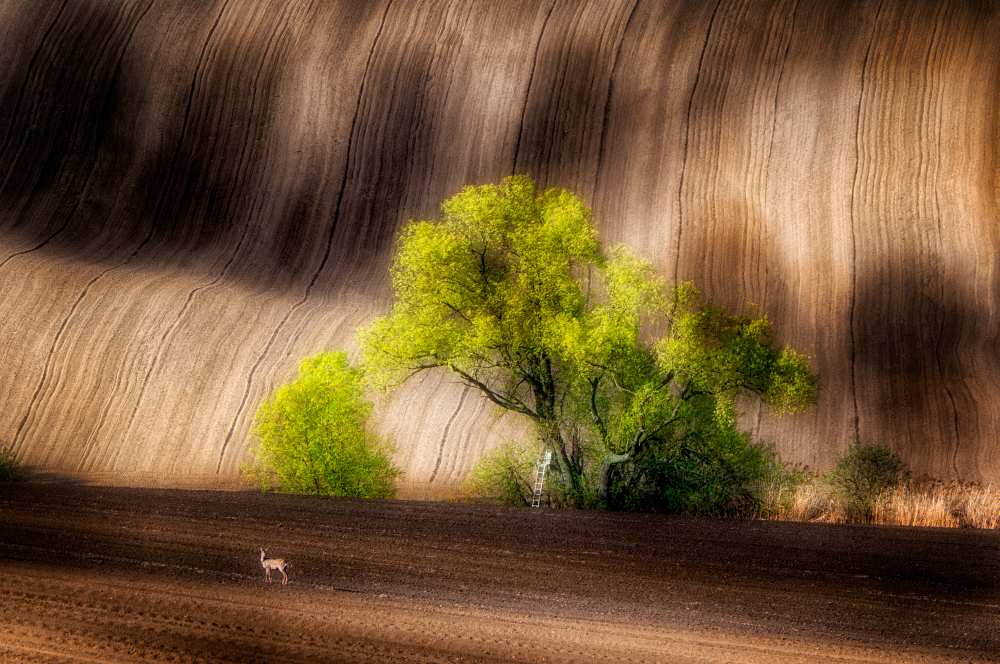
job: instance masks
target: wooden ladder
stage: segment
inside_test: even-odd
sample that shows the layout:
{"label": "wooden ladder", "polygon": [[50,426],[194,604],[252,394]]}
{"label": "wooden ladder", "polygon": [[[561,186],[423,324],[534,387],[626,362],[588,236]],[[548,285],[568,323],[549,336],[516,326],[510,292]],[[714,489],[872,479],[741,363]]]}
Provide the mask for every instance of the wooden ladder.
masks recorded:
{"label": "wooden ladder", "polygon": [[536,467],[536,475],[531,505],[532,509],[540,507],[540,501],[544,486],[545,475],[549,464],[550,464],[552,455],[551,451],[545,451],[543,458],[538,463]]}

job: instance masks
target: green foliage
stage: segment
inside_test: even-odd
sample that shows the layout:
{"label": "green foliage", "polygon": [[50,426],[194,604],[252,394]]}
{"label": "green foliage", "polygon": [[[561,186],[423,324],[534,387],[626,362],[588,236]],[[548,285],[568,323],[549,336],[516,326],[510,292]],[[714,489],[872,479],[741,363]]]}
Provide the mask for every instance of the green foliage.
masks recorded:
{"label": "green foliage", "polygon": [[[543,455],[543,446],[539,441],[529,445],[519,441],[509,441],[481,457],[465,480],[464,488],[467,493],[480,499],[501,504],[515,506],[526,506],[531,504],[538,463]],[[572,492],[572,487],[550,468],[546,473],[541,502],[549,507],[570,508],[591,507],[599,505],[595,493],[579,495]],[[587,478],[592,487],[595,478]],[[590,468],[592,473],[597,467]]]}
{"label": "green foliage", "polygon": [[[755,394],[781,413],[805,409],[815,397],[815,379],[805,358],[791,349],[777,349],[767,317],[743,318],[706,304],[691,283],[669,290],[650,265],[620,246],[603,253],[588,208],[571,192],[556,188],[538,192],[530,178],[516,175],[497,185],[468,187],[443,203],[441,219],[412,222],[402,230],[391,270],[396,301],[390,314],[373,322],[361,335],[368,376],[377,387],[390,388],[421,371],[444,367],[502,408],[533,420],[542,445],[553,452],[554,485],[561,500],[578,508],[609,501],[610,480],[659,483],[653,490],[628,488],[627,495],[653,496],[671,509],[712,509],[736,501],[734,482],[711,479],[736,474],[748,483],[754,462],[744,437],[736,431],[736,398]],[[710,498],[696,500],[685,486],[703,480],[713,484]]]}
{"label": "green foliage", "polygon": [[856,441],[838,461],[837,465],[828,477],[834,499],[838,501],[846,519],[850,522],[870,523],[873,519],[876,500],[880,494],[896,487],[910,477],[906,465],[896,452],[885,447],[862,444]]}
{"label": "green foliage", "polygon": [[531,503],[535,465],[539,455],[539,448],[530,446],[511,440],[483,456],[476,465],[466,480],[465,487],[471,494],[503,504],[524,506]]}
{"label": "green foliage", "polygon": [[796,498],[805,487],[814,481],[814,474],[799,466],[787,465],[781,461],[772,447],[763,445],[764,452],[771,458],[770,470],[763,472],[752,486],[752,490],[757,497],[756,510],[748,516],[755,518],[781,518],[795,510]]}
{"label": "green foliage", "polygon": [[0,444],[0,481],[18,481],[24,479],[24,473],[12,450]]}
{"label": "green foliage", "polygon": [[776,488],[796,482],[796,473],[785,468],[770,447],[753,442],[748,435],[729,427],[716,427],[698,437],[689,437],[678,442],[652,447],[646,456],[618,467],[609,488],[608,506],[613,509],[695,513],[719,516],[755,517],[768,511]]}
{"label": "green foliage", "polygon": [[537,195],[530,178],[507,178],[501,186],[469,187],[444,203],[440,221],[412,221],[401,232],[391,272],[396,299],[391,315],[375,321],[363,334],[366,367],[376,386],[396,385],[417,369],[441,366],[500,385],[511,375],[505,364],[537,364],[545,353],[558,354],[582,342],[581,318],[586,300],[576,273],[602,261],[589,211],[571,193],[555,189]]}
{"label": "green foliage", "polygon": [[366,422],[371,412],[371,404],[364,399],[362,373],[350,366],[343,352],[321,354],[301,361],[297,380],[279,388],[274,395],[260,406],[255,419],[255,431],[260,439],[256,463],[245,471],[265,488],[275,486],[282,491],[320,495],[372,498],[389,498],[395,494],[394,481],[398,474],[391,461],[391,449],[366,429]]}
{"label": "green foliage", "polygon": [[771,326],[766,316],[755,318],[736,316],[706,303],[691,283],[683,283],[675,289],[675,303],[673,320],[667,335],[656,345],[657,357],[661,369],[681,377],[692,390],[712,394],[724,401],[727,408],[733,397],[740,392],[752,392],[758,394],[777,412],[798,412],[815,400],[816,382],[805,357],[789,348],[779,350],[774,344]]}

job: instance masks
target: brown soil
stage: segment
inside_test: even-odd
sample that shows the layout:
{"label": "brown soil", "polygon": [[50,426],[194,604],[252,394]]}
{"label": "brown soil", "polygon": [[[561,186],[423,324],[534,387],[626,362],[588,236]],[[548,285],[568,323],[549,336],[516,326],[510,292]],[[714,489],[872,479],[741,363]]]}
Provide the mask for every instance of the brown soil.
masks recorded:
{"label": "brown soil", "polygon": [[[1000,654],[1000,538],[999,532],[876,528],[761,522],[725,522],[638,515],[536,511],[437,503],[324,500],[288,496],[23,484],[0,486],[0,626],[0,658],[4,661],[549,661],[813,661],[824,658],[855,661],[985,661]],[[291,560],[289,585],[265,585],[256,547]]]}
{"label": "brown soil", "polygon": [[[1000,484],[1000,271],[1000,47],[1000,0],[602,0],[364,1],[0,0],[0,436],[27,466],[110,482],[222,485],[236,479],[251,447],[253,414],[267,394],[294,377],[299,359],[330,348],[356,348],[355,330],[389,307],[389,257],[401,223],[438,216],[440,202],[467,184],[493,182],[515,171],[576,192],[591,205],[604,243],[632,246],[668,280],[693,280],[714,302],[738,311],[766,311],[780,340],[811,356],[823,383],[814,412],[780,419],[752,408],[745,424],[791,462],[827,469],[855,438],[893,446],[919,475]],[[490,403],[443,372],[416,379],[377,415],[381,433],[399,443],[397,462],[410,482],[449,487],[461,482],[483,453],[508,439],[527,437],[516,422],[498,420]]]}

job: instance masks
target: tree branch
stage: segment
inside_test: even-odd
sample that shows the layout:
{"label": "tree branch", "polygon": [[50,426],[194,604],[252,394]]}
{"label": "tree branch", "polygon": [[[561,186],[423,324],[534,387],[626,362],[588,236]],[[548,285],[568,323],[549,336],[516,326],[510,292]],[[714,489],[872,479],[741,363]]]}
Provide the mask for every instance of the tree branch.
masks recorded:
{"label": "tree branch", "polygon": [[441,303],[467,322],[471,324],[472,322],[463,312],[453,305],[445,300],[441,300]]}
{"label": "tree branch", "polygon": [[484,393],[493,402],[503,408],[526,415],[534,419],[540,419],[539,414],[532,410],[525,404],[518,399],[506,397],[497,393],[472,375],[453,366],[449,366],[450,369],[461,376],[469,385],[475,387]]}
{"label": "tree branch", "polygon": [[597,404],[597,395],[602,375],[590,380],[591,388],[590,400],[591,410],[596,424],[601,434],[603,440],[607,445],[608,441],[608,432],[604,421],[600,414]]}
{"label": "tree branch", "polygon": [[400,382],[402,383],[407,381],[419,373],[426,370],[430,369],[437,368],[444,365],[438,364],[428,364],[424,365],[419,365],[415,367],[410,367],[410,373]]}

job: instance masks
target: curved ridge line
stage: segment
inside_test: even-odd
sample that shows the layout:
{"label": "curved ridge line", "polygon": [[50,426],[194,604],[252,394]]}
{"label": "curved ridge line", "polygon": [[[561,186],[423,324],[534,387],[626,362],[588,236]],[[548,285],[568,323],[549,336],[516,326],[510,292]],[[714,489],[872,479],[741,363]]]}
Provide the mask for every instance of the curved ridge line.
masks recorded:
{"label": "curved ridge line", "polygon": [[[800,0],[795,0],[790,22],[789,35],[783,53],[776,86],[772,109],[772,123],[767,155],[765,159],[765,170],[769,171],[770,164],[773,151],[774,137],[777,125],[777,111],[783,77],[791,44],[794,38],[797,13],[800,6]],[[761,306],[762,310],[766,311],[769,287],[770,261],[763,260],[765,275]],[[759,437],[763,408],[763,403],[761,399],[758,403],[757,413],[754,428],[754,438]],[[765,177],[765,200],[767,194],[766,175]]]}
{"label": "curved ridge line", "polygon": [[537,39],[533,58],[525,93],[525,97],[519,122],[517,138],[515,144],[513,157],[512,174],[515,174],[517,170],[517,165],[524,128],[524,123],[534,77],[540,51],[541,43],[548,23],[556,4],[555,0],[552,1],[544,19]]}
{"label": "curved ridge line", "polygon": [[[404,172],[412,172],[418,139],[425,124],[424,120],[426,116],[425,109],[428,97],[428,85],[433,77],[434,67],[442,50],[443,36],[448,29],[449,19],[457,3],[450,1],[444,10],[438,31],[433,41],[433,47],[414,97],[416,102],[412,108],[412,128],[407,134],[407,142],[405,156]],[[356,260],[363,252],[363,247],[370,245],[378,248],[381,244],[381,238],[385,231],[385,224],[365,224],[360,230],[360,241],[355,242],[352,253]],[[398,197],[392,218],[398,218],[400,210],[405,208],[406,191],[405,186]],[[370,272],[375,261],[368,261],[366,273]]]}
{"label": "curved ridge line", "polygon": [[[414,161],[421,132],[426,131],[433,138],[434,126],[433,119],[425,123],[428,94],[428,86],[434,79],[435,66],[443,51],[446,56],[453,50],[460,50],[465,42],[464,37],[453,46],[449,45],[442,49],[443,37],[452,21],[452,16],[460,13],[455,7],[466,10],[457,34],[463,35],[473,12],[470,4],[449,0],[444,12],[431,55],[424,70],[412,114],[415,118],[413,130],[408,133],[405,164],[405,172],[414,171]],[[350,249],[350,265],[362,264],[362,268],[351,270],[352,280],[361,283],[371,283],[378,278],[376,271],[378,262],[374,260],[363,261],[364,246],[372,245],[376,254],[384,244],[386,234],[390,243],[395,233],[395,227],[391,224],[365,224],[356,235]],[[290,335],[286,357],[296,345],[309,321],[303,319]],[[407,193],[405,187],[401,192],[391,215],[384,216],[398,220],[400,211],[406,208]],[[446,102],[452,86],[453,66],[448,72],[444,93],[435,97],[442,107]]]}
{"label": "curved ridge line", "polygon": [[[18,447],[28,421],[36,408],[38,398],[44,388],[46,380],[50,371],[55,351],[70,320],[92,285],[109,270],[105,270],[87,283],[63,320],[58,329],[48,352],[43,368],[42,376],[34,392],[27,409],[18,426],[12,445],[13,450]],[[121,62],[138,25],[147,14],[155,0],[150,0],[149,4],[136,20],[125,39],[114,69],[116,73],[120,70]],[[92,163],[91,169],[74,209],[78,209],[80,203],[88,187],[93,174],[94,164]],[[0,268],[14,257],[29,252],[25,251],[12,255],[0,263]],[[61,229],[51,236],[50,239],[67,226],[65,224]],[[94,161],[96,163],[96,155]]]}
{"label": "curved ridge line", "polygon": [[[445,106],[450,97],[454,81],[454,75],[456,67],[453,65],[449,71],[446,82],[444,91],[440,97],[440,105]],[[468,4],[468,9],[461,27],[459,31],[461,35],[467,34],[467,29],[473,13],[473,6]],[[456,51],[460,50],[464,44],[464,40],[454,47]]]}
{"label": "curved ridge line", "polygon": [[682,233],[683,229],[683,207],[682,196],[687,164],[691,126],[691,118],[694,100],[700,81],[703,68],[703,63],[714,25],[722,0],[717,0],[711,16],[705,38],[699,58],[695,80],[688,103],[681,169],[677,198],[678,204],[678,213],[675,257],[673,275],[673,284],[676,285],[678,280]]}
{"label": "curved ridge line", "polygon": [[102,404],[100,411],[100,416],[96,426],[92,428],[90,433],[82,445],[82,450],[79,463],[77,465],[77,472],[85,472],[93,450],[98,433],[103,427],[107,419],[110,405],[122,382],[123,373],[123,366],[120,362],[114,372],[111,389]]}
{"label": "curved ridge line", "polygon": [[[474,429],[467,429],[461,439],[461,443],[451,456],[452,463],[460,469],[464,465],[461,460],[470,460],[469,448],[471,446]],[[480,399],[478,407],[474,408],[471,414],[471,421],[477,422],[485,411],[489,403],[486,399]],[[488,433],[492,431],[492,426],[485,432]]]}
{"label": "curved ridge line", "polygon": [[437,456],[434,468],[427,482],[432,484],[438,473],[441,462],[445,444],[452,425],[462,408],[466,398],[471,388],[467,384],[464,388],[455,411],[451,415],[444,428],[439,444]]}
{"label": "curved ridge line", "polygon": [[[951,467],[955,480],[961,480],[958,465],[961,438],[959,413],[953,393],[944,374],[941,349],[945,331],[945,315],[940,315],[939,326],[935,351],[936,363],[941,381],[952,410],[952,422],[955,438],[951,461]],[[934,177],[933,196],[939,241],[944,237],[942,225],[942,214],[940,202],[940,192],[937,183],[940,171],[941,139],[942,132],[941,121],[941,103],[939,97],[935,105],[936,147],[938,157],[934,165]],[[931,80],[931,63],[938,48],[941,23],[948,16],[937,16],[925,61],[925,75],[928,81]],[[942,302],[945,298],[945,287],[943,281],[940,285]],[[926,126],[924,115],[924,107],[922,103],[921,116],[921,125]],[[964,381],[960,370],[956,379],[964,386]],[[929,91],[922,98],[922,102],[933,94]],[[941,9],[941,15],[947,15],[947,9]]]}
{"label": "curved ridge line", "polygon": [[945,383],[944,388],[952,408],[953,418],[953,426],[955,434],[955,444],[951,461],[952,469],[956,480],[961,480],[962,478],[959,472],[957,463],[960,447],[960,433],[959,416],[956,403],[951,389]]}
{"label": "curved ridge line", "polygon": [[[21,105],[35,66],[38,58],[45,45],[52,31],[62,14],[68,4],[69,0],[64,0],[56,15],[43,35],[28,64],[26,74],[10,117],[11,121],[8,127],[2,144],[0,144],[0,158],[6,152]],[[8,176],[4,178],[4,186],[0,186],[0,191],[4,188],[9,177],[9,172]]]}
{"label": "curved ridge line", "polygon": [[[124,432],[128,436],[140,408],[149,384],[151,377],[158,367],[169,340],[180,326],[190,309],[192,303],[197,295],[217,286],[227,275],[249,236],[251,224],[247,223],[234,249],[218,274],[210,281],[191,289],[173,321],[163,333],[156,347],[157,351],[145,375]],[[272,29],[250,87],[252,91],[249,109],[254,109],[258,95],[258,85],[264,66],[280,31]],[[238,180],[243,180],[250,165],[245,158],[252,124],[248,122],[244,133],[245,135],[237,162],[240,164]],[[234,196],[230,196],[226,206],[231,205]]]}
{"label": "curved ridge line", "polygon": [[346,150],[344,171],[339,191],[333,219],[328,234],[324,256],[306,288],[302,298],[292,306],[272,332],[268,341],[250,369],[241,401],[220,450],[216,473],[220,473],[224,457],[246,404],[254,376],[276,339],[278,334],[290,318],[308,299],[314,286],[329,260],[332,249],[335,232],[338,224],[351,162],[351,152],[354,142],[357,123],[365,93],[369,71],[379,41],[385,26],[387,16],[394,0],[388,1],[370,50],[363,74]]}
{"label": "curved ridge line", "polygon": [[[100,61],[108,47],[113,41],[113,36],[119,23],[128,23],[122,20],[122,13],[118,12],[102,33],[103,39],[95,39],[93,51],[95,56],[89,64]],[[62,170],[60,157],[62,153],[57,149],[54,155],[52,150],[47,150],[44,157],[35,161],[43,172],[49,168],[58,171]],[[93,88],[92,82],[98,70],[96,66],[84,66],[77,68],[81,79],[87,81],[83,90],[88,91]],[[21,139],[11,158],[6,159],[14,166],[20,158],[27,142],[26,137],[30,132],[22,132]],[[32,187],[25,202],[15,208],[18,216],[37,196],[37,187]],[[83,119],[82,115],[78,114],[73,117],[71,134],[75,136],[78,132]],[[0,190],[5,189],[16,169],[10,169],[4,177]],[[61,71],[66,69],[57,65],[63,64],[57,60],[55,68]],[[31,111],[38,111],[37,104]],[[43,87],[47,87],[43,78]],[[34,117],[30,112],[28,118]]]}
{"label": "curved ridge line", "polygon": [[[942,369],[940,351],[938,354],[939,372],[942,378],[942,382],[952,407],[955,442],[952,458],[952,469],[956,479],[961,480],[957,462],[961,444],[959,412],[952,392],[944,378]],[[934,195],[935,206],[937,214],[937,224],[939,237],[943,237],[942,218],[940,203],[940,189],[936,186],[940,171],[941,139],[942,132],[941,125],[941,104],[940,99],[937,104],[937,153],[939,157],[936,164],[934,180],[935,180]],[[965,382],[961,370],[956,378],[965,387]],[[944,319],[942,316],[942,327],[939,333],[939,344],[943,336],[944,328]],[[934,38],[937,38],[939,24],[935,29]],[[942,300],[944,287],[942,283]]]}
{"label": "curved ridge line", "polygon": [[[68,228],[70,223],[83,201],[89,188],[98,159],[97,153],[98,149],[95,141],[92,153],[91,165],[86,179],[78,197],[70,212],[65,216],[62,225],[41,242],[28,249],[15,252],[0,261],[0,269],[15,258],[32,253],[41,249]],[[149,12],[156,0],[150,0],[146,7],[136,19],[123,42],[113,73],[111,87],[120,75],[122,62],[138,26]],[[101,115],[107,114],[110,97],[106,97],[101,106]]]}
{"label": "curved ridge line", "polygon": [[599,185],[606,145],[608,128],[615,80],[618,74],[620,66],[620,58],[627,33],[639,4],[641,0],[634,0],[633,4],[621,33],[614,55],[602,119],[602,124],[597,157],[592,198],[596,199]]}
{"label": "curved ridge line", "polygon": [[35,390],[27,410],[22,418],[16,431],[12,445],[12,449],[17,450],[26,424],[34,410],[39,395],[42,390],[50,370],[55,351],[70,320],[93,284],[113,268],[108,268],[90,280],[79,295],[60,325],[51,345],[44,364],[42,376]]}
{"label": "curved ridge line", "polygon": [[[109,50],[114,51],[113,43],[119,22],[127,24],[129,15],[125,14],[126,20],[122,20],[123,14],[118,13],[103,32],[103,39],[97,42],[90,67],[79,68],[80,80],[85,80],[82,90],[89,91],[95,89],[94,80],[100,70],[99,64],[104,58],[105,51]],[[89,141],[84,140],[86,150],[91,165],[86,178],[76,197],[77,201],[71,213],[60,215],[63,220],[61,227],[39,246],[23,252],[17,252],[9,258],[36,250],[45,244],[70,224],[71,215],[75,212],[86,193],[96,165],[99,140],[88,146]],[[48,167],[62,174],[68,167],[62,161],[72,162],[71,157],[63,160],[60,156],[73,154],[73,149],[62,151],[56,150],[56,156],[49,149],[43,159],[39,160],[39,168],[45,171]],[[16,219],[31,207],[38,195],[38,187],[33,185],[22,202],[12,208],[15,212],[11,216]],[[83,114],[75,114],[69,134],[75,137],[80,133]],[[23,151],[24,139],[11,160],[15,164]],[[108,96],[104,95],[104,100],[99,103],[101,114],[106,113]],[[117,76],[121,57],[120,55],[113,69],[112,82]],[[123,49],[127,47],[127,43],[131,38],[131,29],[122,45]],[[4,181],[3,189],[14,171],[10,171]],[[75,197],[71,193],[67,198]],[[6,264],[6,258],[0,265]]]}
{"label": "curved ridge line", "polygon": [[154,222],[149,231],[134,251],[118,267],[125,265],[139,254],[152,239],[156,229],[156,223],[159,219],[163,203],[167,198],[172,180],[176,170],[176,164],[180,154],[188,128],[197,81],[203,65],[209,44],[231,0],[223,0],[221,8],[210,29],[198,57],[185,103],[185,109],[176,147],[168,170],[169,178],[162,190],[154,210],[153,217]]}
{"label": "curved ridge line", "polygon": [[856,120],[855,141],[856,155],[855,170],[852,182],[850,219],[851,239],[851,287],[849,309],[850,354],[851,378],[850,382],[854,413],[853,423],[854,433],[854,441],[860,440],[860,426],[857,393],[856,362],[856,340],[854,330],[854,319],[857,289],[857,243],[855,231],[855,206],[857,183],[861,158],[861,120],[865,89],[865,80],[872,48],[877,30],[879,16],[883,6],[883,0],[879,1],[873,21],[872,32],[862,66],[860,92]]}
{"label": "curved ridge line", "polygon": [[936,362],[941,381],[952,410],[952,424],[954,429],[955,439],[955,443],[952,455],[951,462],[952,471],[956,480],[961,479],[958,469],[957,461],[960,446],[959,442],[960,438],[959,417],[957,406],[952,391],[945,380],[941,358],[941,343],[944,336],[945,324],[945,316],[941,315],[939,318],[938,338],[935,350],[936,358]]}
{"label": "curved ridge line", "polygon": [[[764,169],[769,170],[770,166],[777,124],[777,116],[778,102],[789,52],[795,33],[795,24],[801,0],[795,0],[789,27],[789,36],[786,42],[781,61],[772,108],[772,127]],[[761,307],[766,308],[769,279],[769,267],[770,261],[764,260],[765,273],[764,290]],[[765,199],[767,191],[765,179]]]}
{"label": "curved ridge line", "polygon": [[[134,258],[140,254],[153,238],[157,227],[156,222],[159,218],[171,184],[176,171],[176,166],[184,141],[189,123],[194,94],[199,74],[203,65],[208,46],[229,4],[229,0],[223,0],[222,5],[213,23],[203,44],[194,70],[185,105],[185,110],[176,146],[167,171],[168,175],[152,213],[153,222],[148,232],[132,252],[124,260],[100,273],[87,287],[88,288],[108,274],[130,263]],[[88,439],[93,440],[99,431],[99,427]],[[114,391],[105,403],[110,404],[114,396]],[[99,426],[103,426],[105,420],[103,413]]]}
{"label": "curved ridge line", "polygon": [[[12,253],[0,262],[0,270],[12,260],[20,256],[29,254],[41,249],[68,227],[72,213],[66,217],[63,224],[46,238],[34,246],[30,248]],[[81,192],[80,198],[81,200],[89,186],[89,183],[92,176],[92,171],[87,179]],[[74,211],[79,208],[80,203],[78,199],[78,203],[74,207]]]}

